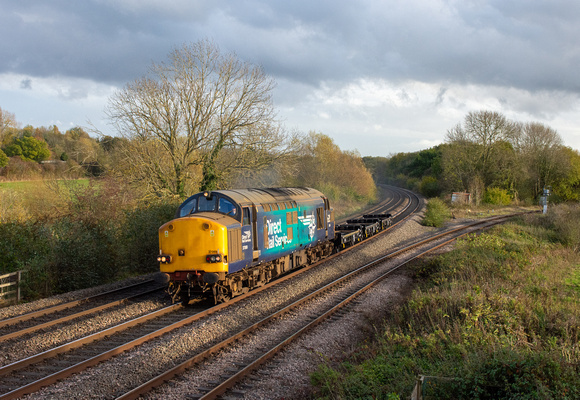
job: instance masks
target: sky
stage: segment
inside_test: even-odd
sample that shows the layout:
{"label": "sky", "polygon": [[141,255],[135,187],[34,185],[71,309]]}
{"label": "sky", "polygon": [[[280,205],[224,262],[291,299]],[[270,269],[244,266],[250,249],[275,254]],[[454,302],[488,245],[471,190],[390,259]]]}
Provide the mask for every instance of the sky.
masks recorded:
{"label": "sky", "polygon": [[104,112],[110,96],[127,84],[146,75],[151,63],[162,63],[174,48],[209,38],[224,52],[234,52],[241,59],[260,66],[277,82],[272,97],[279,118],[288,130],[306,133],[312,130],[330,136],[342,150],[357,150],[362,156],[383,156],[426,149],[444,142],[447,131],[463,121],[468,112],[484,110],[497,111],[517,122],[540,122],[556,130],[567,146],[580,150],[580,2],[576,0],[291,0],[82,0],[0,0],[0,108],[13,114],[22,126],[58,126],[62,132],[75,126],[98,129],[103,134],[116,135]]}

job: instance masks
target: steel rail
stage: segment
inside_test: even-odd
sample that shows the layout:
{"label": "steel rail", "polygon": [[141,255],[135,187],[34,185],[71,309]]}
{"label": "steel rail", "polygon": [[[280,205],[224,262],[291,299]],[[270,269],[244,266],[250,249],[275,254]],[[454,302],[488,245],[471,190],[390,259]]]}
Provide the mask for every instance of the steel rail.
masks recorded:
{"label": "steel rail", "polygon": [[2,320],[0,320],[0,328],[25,321],[42,316],[54,313],[66,309],[71,308],[86,302],[92,301],[98,298],[110,295],[125,290],[130,289],[147,284],[154,283],[154,280],[147,280],[142,282],[141,282],[95,295],[81,299],[68,302],[21,315]]}
{"label": "steel rail", "polygon": [[[264,354],[199,398],[199,400],[207,400],[214,399],[223,394],[230,388],[272,358],[286,346],[300,337],[346,306],[361,295],[382,281],[394,272],[406,265],[412,261],[449,244],[464,236],[500,223],[501,223],[515,215],[509,215],[490,218],[482,222],[477,222],[463,227],[463,229],[452,229],[445,234],[455,233],[459,230],[465,230],[478,225],[484,225],[474,230],[459,234],[441,243],[439,243],[419,253],[391,268],[383,274],[348,296],[290,336],[285,339],[273,347]],[[422,241],[373,261],[359,269],[367,269],[383,262],[388,258],[396,253],[399,254],[419,246]],[[447,235],[436,235],[439,237]],[[339,279],[339,283],[344,279]]]}
{"label": "steel rail", "polygon": [[[278,353],[291,343],[320,324],[343,308],[396,271],[412,261],[451,243],[463,236],[474,232],[472,231],[454,237],[442,243],[436,245],[418,254],[390,269],[386,272],[363,287],[359,289],[337,304],[332,307],[312,321],[273,347],[264,354],[233,375],[199,398],[199,400],[208,400],[215,399],[225,393],[237,383],[271,359]],[[501,223],[502,222],[491,222],[490,226]],[[489,226],[478,228],[483,230]]]}
{"label": "steel rail", "polygon": [[103,338],[122,331],[152,319],[157,318],[184,306],[180,304],[175,304],[123,323],[81,338],[26,358],[4,366],[0,368],[0,376],[4,376],[11,372],[15,371],[65,352],[74,349]]}
{"label": "steel rail", "polygon": [[364,214],[371,214],[376,213],[380,210],[387,210],[390,208],[396,207],[402,199],[402,189],[385,185],[380,186],[384,191],[393,195],[393,196],[385,200],[362,212],[357,213],[351,216],[342,218],[336,221],[336,223],[340,224],[351,218],[355,218]]}
{"label": "steel rail", "polygon": [[67,322],[80,317],[101,311],[124,303],[134,298],[149,294],[158,291],[164,287],[160,286],[119,300],[118,300],[95,307],[73,314],[49,321],[20,330],[0,336],[0,342],[1,342],[30,333],[52,326],[62,323]]}
{"label": "steel rail", "polygon": [[[388,259],[428,243],[462,230],[466,230],[475,226],[485,224],[491,225],[502,222],[495,219],[507,219],[513,216],[513,215],[495,217],[459,227],[420,241],[380,257],[316,290],[291,304],[226,339],[221,342],[181,363],[138,387],[123,395],[117,398],[120,400],[134,399],[148,392],[196,364],[221,350],[230,344],[242,338],[258,329],[265,324],[275,319],[297,307],[329,290],[378,264],[382,263]],[[459,237],[472,232],[466,232],[432,248],[420,255],[422,255],[441,247],[455,240]],[[229,385],[238,380],[235,377],[237,374],[227,380],[224,384]],[[416,256],[404,262],[407,263],[419,256]],[[216,395],[223,393],[219,390],[214,394]],[[260,358],[258,364],[265,362]],[[286,342],[276,347],[284,346]]]}
{"label": "steel rail", "polygon": [[[219,304],[209,309],[191,316],[113,349],[81,362],[63,370],[38,380],[0,396],[0,399],[12,399],[38,390],[43,387],[54,383],[87,368],[164,334],[219,311],[264,290],[270,289],[277,285],[311,269],[330,259],[345,253],[342,251],[311,265],[301,268],[273,281],[268,284],[237,297],[225,303]],[[39,362],[70,350],[95,341],[115,333],[120,332],[134,326],[175,310],[182,307],[179,303],[105,330],[38,354],[0,368],[0,377],[11,372]],[[345,249],[350,250],[359,245],[365,243],[390,229],[390,227],[367,240]],[[411,205],[410,197],[407,193],[410,202],[397,215],[404,213]],[[419,208],[419,203],[413,212]]]}

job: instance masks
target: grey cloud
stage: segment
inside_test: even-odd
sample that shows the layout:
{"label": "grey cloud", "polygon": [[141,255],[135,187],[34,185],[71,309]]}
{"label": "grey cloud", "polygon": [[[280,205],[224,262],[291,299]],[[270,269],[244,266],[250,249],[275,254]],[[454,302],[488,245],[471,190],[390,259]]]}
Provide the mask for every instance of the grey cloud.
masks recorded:
{"label": "grey cloud", "polygon": [[527,90],[558,90],[580,93],[580,76],[576,72],[580,57],[580,28],[574,16],[579,15],[580,6],[573,0],[536,3],[520,0],[408,2],[339,0],[272,2],[255,0],[227,1],[193,1],[153,2],[99,0],[76,2],[62,0],[21,2],[13,0],[4,3],[0,19],[0,35],[14,39],[0,42],[0,72],[15,72],[33,76],[73,76],[109,83],[122,84],[144,74],[151,61],[162,61],[173,46],[207,37],[214,39],[222,48],[236,52],[239,56],[264,66],[267,72],[276,77],[315,86],[322,81],[345,81],[360,77],[374,77],[391,80],[413,79],[428,82],[453,82],[512,86]]}
{"label": "grey cloud", "polygon": [[25,89],[29,90],[32,89],[32,80],[30,79],[25,79],[20,82],[20,87],[21,89]]}

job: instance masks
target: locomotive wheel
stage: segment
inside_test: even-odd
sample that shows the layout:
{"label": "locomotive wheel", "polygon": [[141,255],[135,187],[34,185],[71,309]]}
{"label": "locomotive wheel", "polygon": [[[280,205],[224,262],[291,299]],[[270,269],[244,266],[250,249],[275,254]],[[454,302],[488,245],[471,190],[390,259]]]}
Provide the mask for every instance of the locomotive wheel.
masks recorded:
{"label": "locomotive wheel", "polygon": [[183,306],[188,306],[189,304],[190,298],[188,293],[183,293],[181,297],[181,302]]}
{"label": "locomotive wheel", "polygon": [[231,299],[231,294],[228,288],[221,285],[216,284],[214,287],[214,295],[216,304],[224,302],[226,302]]}

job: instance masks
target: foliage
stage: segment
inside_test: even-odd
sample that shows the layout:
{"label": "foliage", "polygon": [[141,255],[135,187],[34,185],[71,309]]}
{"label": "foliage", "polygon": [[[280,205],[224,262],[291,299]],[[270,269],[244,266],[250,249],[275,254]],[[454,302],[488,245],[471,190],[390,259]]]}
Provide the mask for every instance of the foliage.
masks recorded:
{"label": "foliage", "polygon": [[21,138],[15,138],[5,149],[5,153],[10,157],[19,156],[26,161],[34,161],[39,162],[48,159],[50,156],[50,151],[46,142],[38,140],[32,137],[25,136]]}
{"label": "foliage", "polygon": [[422,224],[426,226],[436,227],[440,227],[451,217],[451,213],[449,209],[445,203],[441,200],[437,198],[433,198],[428,201],[426,208],[425,215],[423,219]]}
{"label": "foliage", "polygon": [[448,130],[446,143],[419,152],[394,154],[388,157],[365,157],[364,161],[377,182],[392,184],[420,192],[429,198],[456,191],[470,192],[477,206],[484,198],[487,188],[491,187],[508,191],[515,201],[536,202],[544,187],[551,186],[553,191],[552,201],[580,200],[580,155],[577,151],[563,146],[561,138],[555,130],[538,122],[522,123],[511,121],[499,113],[484,110],[468,113],[463,122]]}
{"label": "foliage", "polygon": [[560,155],[561,160],[565,162],[567,167],[564,176],[552,183],[553,195],[550,200],[553,201],[580,201],[580,153],[576,150],[564,146]]}
{"label": "foliage", "polygon": [[346,208],[361,208],[376,199],[376,187],[371,175],[365,166],[359,154],[355,152],[341,151],[330,137],[316,132],[311,132],[303,141],[297,155],[296,166],[292,174],[286,176],[283,185],[288,186],[307,186],[316,188],[328,196],[337,214],[341,215]]}
{"label": "foliage", "polygon": [[410,153],[398,153],[388,158],[382,157],[364,157],[363,160],[368,169],[371,171],[375,181],[385,183],[394,184],[412,189],[416,189],[412,183],[427,177],[432,177],[439,179],[442,171],[441,166],[441,158],[444,145],[440,145],[432,148]]}
{"label": "foliage", "polygon": [[566,246],[570,247],[576,252],[580,252],[580,224],[577,223],[580,219],[580,208],[577,206],[569,204],[562,204],[549,207],[547,216],[538,219],[536,223],[540,224],[545,228],[550,230],[553,234],[552,239]]}
{"label": "foliage", "polygon": [[483,201],[488,204],[506,206],[510,204],[512,200],[512,196],[508,192],[506,189],[502,189],[494,187],[495,188],[487,188],[485,194]]}
{"label": "foliage", "polygon": [[123,258],[123,268],[125,275],[143,274],[152,272],[158,270],[159,266],[156,260],[157,253],[159,245],[158,230],[160,226],[173,218],[175,211],[180,203],[180,199],[159,199],[154,201],[140,202],[137,206],[123,211],[123,224],[119,236],[119,242],[123,244],[122,252]]}
{"label": "foliage", "polygon": [[[0,171],[0,175],[7,180],[49,179],[62,178],[68,179],[81,177],[87,174],[95,176],[103,173],[104,169],[109,169],[118,161],[113,158],[114,150],[106,151],[99,142],[92,138],[81,127],[74,127],[62,134],[56,126],[36,128],[28,125],[21,129],[16,128],[18,124],[10,122],[10,126],[0,129],[0,144],[10,158],[11,162]],[[29,161],[45,161],[40,165]],[[4,111],[4,116],[8,115]]]}
{"label": "foliage", "polygon": [[372,398],[378,393],[395,393],[402,398],[409,397],[418,374],[434,377],[424,385],[424,395],[444,399],[468,398],[481,399],[532,399],[545,398],[574,399],[580,397],[580,353],[577,348],[580,337],[580,271],[580,255],[562,244],[567,242],[556,228],[565,220],[578,217],[580,210],[576,207],[556,208],[549,216],[531,215],[478,236],[471,236],[458,242],[455,250],[425,262],[417,263],[414,268],[418,279],[418,286],[404,304],[388,314],[374,341],[364,343],[357,354],[338,365],[325,362],[313,377],[322,398]]}
{"label": "foliage", "polygon": [[9,161],[9,159],[7,155],[0,149],[0,168],[5,167],[8,165]]}
{"label": "foliage", "polygon": [[435,177],[431,176],[423,176],[420,183],[419,188],[419,192],[423,195],[427,197],[438,197],[441,193],[441,189],[440,185],[438,181]]}
{"label": "foliage", "polygon": [[[85,184],[55,184],[50,190],[60,200],[52,202],[54,208],[51,213],[41,210],[36,211],[14,190],[0,190],[0,250],[4,256],[0,260],[0,274],[23,269],[27,271],[25,298],[28,300],[66,291],[89,287],[117,280],[132,275],[158,271],[158,266],[155,260],[158,248],[158,227],[172,218],[179,201],[138,202],[129,188],[114,180],[102,180]],[[48,190],[44,188],[44,199]]]}
{"label": "foliage", "polygon": [[531,192],[531,196],[534,198],[541,194],[545,186],[553,184],[563,178],[566,173],[568,162],[561,138],[555,130],[540,123],[533,122],[520,125],[519,133],[514,139],[514,145],[518,151],[518,156],[522,169],[523,176],[520,178],[525,185]]}

